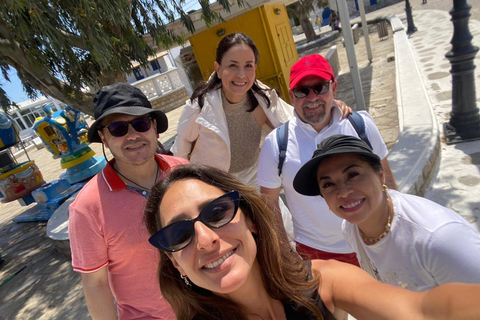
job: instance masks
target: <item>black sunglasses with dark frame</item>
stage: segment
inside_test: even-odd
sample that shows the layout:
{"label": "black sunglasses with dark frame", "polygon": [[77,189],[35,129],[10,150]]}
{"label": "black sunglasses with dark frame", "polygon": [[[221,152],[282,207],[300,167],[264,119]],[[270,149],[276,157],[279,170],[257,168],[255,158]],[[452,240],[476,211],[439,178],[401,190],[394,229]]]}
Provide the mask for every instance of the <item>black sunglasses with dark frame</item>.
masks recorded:
{"label": "black sunglasses with dark frame", "polygon": [[190,244],[194,236],[194,226],[195,222],[199,221],[210,228],[218,229],[227,225],[233,220],[238,210],[240,198],[238,191],[232,191],[213,200],[203,208],[195,219],[187,219],[174,222],[162,228],[149,238],[150,244],[163,251],[174,252],[184,249]]}
{"label": "black sunglasses with dark frame", "polygon": [[304,98],[309,95],[311,89],[312,90],[313,90],[315,94],[324,94],[328,92],[329,91],[330,83],[333,81],[329,81],[329,82],[318,83],[318,84],[311,86],[301,86],[293,88],[292,91],[295,97],[298,98]]}
{"label": "black sunglasses with dark frame", "polygon": [[133,128],[138,132],[144,132],[148,131],[151,127],[152,121],[152,117],[148,116],[146,117],[142,117],[136,118],[130,121],[117,121],[113,122],[101,127],[102,129],[107,128],[111,135],[115,137],[121,137],[127,134],[129,128],[129,124],[131,124]]}

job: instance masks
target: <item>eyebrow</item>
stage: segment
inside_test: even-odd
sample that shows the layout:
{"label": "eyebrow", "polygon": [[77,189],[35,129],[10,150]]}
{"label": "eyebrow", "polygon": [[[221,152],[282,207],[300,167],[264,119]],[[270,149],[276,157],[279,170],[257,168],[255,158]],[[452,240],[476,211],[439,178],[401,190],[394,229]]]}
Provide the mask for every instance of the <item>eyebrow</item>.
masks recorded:
{"label": "eyebrow", "polygon": [[[352,168],[353,167],[360,167],[359,165],[355,164],[348,166],[342,170],[342,174],[346,172]],[[318,181],[319,181],[327,179],[331,179],[331,177],[327,175],[325,176],[323,176],[318,179]]]}
{"label": "eyebrow", "polygon": [[170,220],[168,224],[165,224],[165,226],[167,226],[173,223],[184,220],[192,220],[196,218],[204,208],[208,205],[213,201],[217,199],[218,197],[212,199],[208,199],[202,202],[197,206],[198,210],[198,214],[196,217],[192,218],[186,213],[184,212],[181,213],[172,219]]}
{"label": "eyebrow", "polygon": [[[233,63],[237,63],[238,65],[239,61],[235,60],[228,60],[227,62]],[[244,63],[255,63],[254,60],[250,60],[252,61],[247,61]]]}

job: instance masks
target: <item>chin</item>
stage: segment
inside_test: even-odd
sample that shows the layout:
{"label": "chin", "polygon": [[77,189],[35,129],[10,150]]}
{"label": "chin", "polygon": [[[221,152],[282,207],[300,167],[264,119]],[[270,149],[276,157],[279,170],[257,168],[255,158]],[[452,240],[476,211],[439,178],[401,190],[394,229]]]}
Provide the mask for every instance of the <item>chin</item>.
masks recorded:
{"label": "chin", "polygon": [[220,295],[229,294],[233,293],[241,288],[245,284],[249,274],[249,272],[243,272],[239,270],[237,271],[232,271],[227,275],[218,280],[220,281],[215,287],[208,290]]}

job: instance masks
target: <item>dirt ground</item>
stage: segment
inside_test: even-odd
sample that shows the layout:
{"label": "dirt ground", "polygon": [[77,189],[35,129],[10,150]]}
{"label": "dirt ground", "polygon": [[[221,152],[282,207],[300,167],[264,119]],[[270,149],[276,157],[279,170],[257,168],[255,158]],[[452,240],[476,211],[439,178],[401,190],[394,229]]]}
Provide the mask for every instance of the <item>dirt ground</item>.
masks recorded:
{"label": "dirt ground", "polygon": [[[58,252],[54,247],[51,240],[46,236],[46,222],[13,223],[11,219],[28,210],[36,210],[36,205],[21,207],[17,201],[0,205],[0,251],[4,260],[0,270],[0,319],[89,319],[79,275],[72,271],[70,258]],[[391,30],[389,39],[382,41],[378,40],[376,26],[370,26],[369,30],[374,59],[371,65],[367,60],[362,36],[356,47],[358,61],[362,79],[366,102],[388,146],[392,147],[398,134],[398,126],[395,81],[395,62],[387,62],[387,55],[394,52]],[[339,37],[331,44],[316,48],[312,52],[325,53],[332,44],[337,44],[342,68],[338,78],[339,86],[337,96],[348,104],[353,106],[354,98],[346,54]],[[37,150],[33,148],[28,151],[28,156],[36,162],[46,181],[57,180],[61,172],[60,161],[52,159],[52,155],[45,149]],[[162,142],[175,133],[176,124],[181,110],[177,109],[169,113],[170,129],[167,135],[162,137]],[[92,149],[100,156],[102,152],[99,144],[91,144]],[[17,158],[19,163],[27,160],[24,155]]]}

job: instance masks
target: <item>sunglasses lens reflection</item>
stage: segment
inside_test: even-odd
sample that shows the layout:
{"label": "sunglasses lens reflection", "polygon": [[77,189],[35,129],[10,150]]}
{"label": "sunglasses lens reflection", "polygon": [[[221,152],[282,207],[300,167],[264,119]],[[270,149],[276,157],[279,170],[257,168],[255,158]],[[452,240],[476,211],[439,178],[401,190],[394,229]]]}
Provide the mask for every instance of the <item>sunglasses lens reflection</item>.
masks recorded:
{"label": "sunglasses lens reflection", "polygon": [[151,126],[151,120],[148,116],[147,118],[138,118],[131,121],[123,121],[113,122],[107,125],[107,127],[111,135],[115,137],[120,137],[126,135],[128,131],[128,127],[131,122],[133,128],[138,132],[145,132],[149,130]]}
{"label": "sunglasses lens reflection", "polygon": [[315,94],[324,94],[329,90],[328,83],[325,84],[321,83],[316,85],[307,87],[307,86],[293,88],[293,92],[296,98],[303,98],[309,95],[311,89],[312,90],[313,90]]}
{"label": "sunglasses lens reflection", "polygon": [[184,220],[175,222],[163,228],[153,235],[149,240],[151,244],[163,250],[173,252],[183,249],[189,245],[193,238],[194,234],[194,226],[196,221],[200,221],[209,228],[220,228],[231,222],[235,216],[238,209],[239,195],[237,191],[233,191],[214,200],[202,209],[198,217],[193,220]]}

